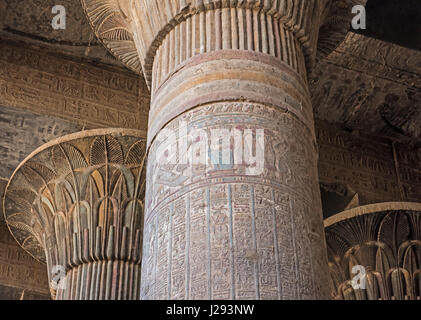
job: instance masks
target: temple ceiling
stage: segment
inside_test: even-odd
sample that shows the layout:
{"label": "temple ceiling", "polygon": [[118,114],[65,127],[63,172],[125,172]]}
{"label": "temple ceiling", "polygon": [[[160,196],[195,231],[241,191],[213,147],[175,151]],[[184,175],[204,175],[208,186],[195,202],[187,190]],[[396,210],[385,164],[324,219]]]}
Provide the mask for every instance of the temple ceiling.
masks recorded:
{"label": "temple ceiling", "polygon": [[6,0],[0,2],[0,38],[19,40],[27,44],[37,47],[41,47],[50,51],[63,54],[122,67],[123,65],[106,50],[103,46],[96,38],[88,22],[85,17],[82,7],[78,1],[72,0],[63,0],[59,2],[66,10],[66,29],[54,30],[51,25],[54,15],[51,9],[58,4],[55,0],[33,0],[29,1],[19,0]]}
{"label": "temple ceiling", "polygon": [[353,33],[349,33],[344,42],[324,60],[317,65],[310,79],[310,85],[316,118],[339,124],[345,129],[371,135],[387,137],[402,141],[419,143],[421,136],[421,51],[405,48],[398,45]]}

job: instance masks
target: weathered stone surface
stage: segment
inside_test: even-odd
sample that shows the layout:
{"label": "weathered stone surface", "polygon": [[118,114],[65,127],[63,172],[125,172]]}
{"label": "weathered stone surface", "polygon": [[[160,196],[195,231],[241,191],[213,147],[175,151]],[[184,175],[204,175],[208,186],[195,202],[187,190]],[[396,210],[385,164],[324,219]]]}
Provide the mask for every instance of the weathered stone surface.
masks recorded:
{"label": "weathered stone surface", "polygon": [[[392,44],[361,36],[350,34],[344,44],[324,61],[315,65],[316,82],[310,84],[311,91],[316,92],[314,102],[316,117],[343,125],[351,129],[394,138],[411,140],[418,137],[420,112],[417,107],[420,103],[417,85],[413,86],[419,78],[419,52],[403,48]],[[92,34],[87,23],[81,17],[83,11],[79,6],[79,2],[62,2],[68,10],[68,30],[51,32],[51,8],[54,3],[48,0],[40,0],[36,2],[27,2],[15,0],[9,0],[2,4],[0,12],[0,24],[4,24],[8,30],[18,31],[20,36],[16,33],[6,31],[1,35],[10,39],[14,37],[31,44],[36,43],[44,44],[53,41],[48,47],[50,52],[57,54],[65,44],[73,49],[64,53],[80,57],[79,51],[91,50],[86,58],[91,57],[109,63],[91,52],[102,48],[94,38],[88,48]],[[114,48],[112,39],[120,39],[123,52],[127,31],[132,33],[124,18],[127,13],[127,4],[123,1],[100,1],[109,4],[109,14],[104,14],[101,32],[97,34],[99,38],[106,37]],[[332,49],[339,40],[330,31],[340,29],[338,24],[350,10],[339,1],[326,5],[323,15],[327,16],[320,31],[318,46],[318,52],[324,52],[323,47]],[[378,0],[379,4],[369,3],[368,29],[372,29],[382,24],[376,22],[382,15],[372,8],[378,7],[391,12],[390,5]],[[399,10],[409,15],[415,14],[418,9],[406,2],[399,5]],[[120,23],[126,26],[123,33],[113,32],[116,22],[113,18],[117,13],[121,16]],[[389,30],[400,30],[405,21],[384,21],[390,24]],[[109,114],[100,111],[108,120],[101,119],[101,126],[105,126],[106,121],[116,122],[110,114],[115,115],[111,110]],[[82,105],[73,110],[79,118],[87,118]],[[101,10],[96,4],[99,0],[88,1],[91,7]],[[147,111],[149,103],[145,102],[143,109]],[[349,30],[349,23],[344,23],[344,29]],[[140,123],[145,123],[147,117],[144,115]],[[123,124],[114,124],[110,126],[123,127]],[[42,113],[50,113],[51,110],[44,109]],[[322,90],[330,96],[323,96]],[[81,28],[82,33],[74,28]],[[67,113],[67,120],[72,117]],[[379,59],[378,51],[383,58]],[[401,35],[403,39],[408,35]],[[81,111],[84,116],[78,115]]]}
{"label": "weathered stone surface", "polygon": [[139,131],[124,129],[98,129],[65,136],[43,145],[22,162],[12,176],[5,192],[4,205],[6,222],[18,243],[33,256],[39,260],[47,262],[48,277],[53,297],[59,299],[137,299],[140,271],[144,182],[143,164],[145,157],[146,142],[139,137]]}
{"label": "weathered stone surface", "polygon": [[132,128],[142,130],[146,135],[147,119],[147,112],[149,108],[149,96],[144,80],[129,72],[122,72],[121,69],[117,69],[95,66],[52,55],[26,47],[21,47],[16,44],[0,39],[0,105],[30,110],[34,112],[65,119],[76,123],[86,128],[111,127],[121,127]]}
{"label": "weathered stone surface", "polygon": [[0,105],[0,137],[1,141],[0,152],[0,163],[3,163],[0,167],[0,177],[10,177],[13,172],[22,160],[27,156],[35,149],[45,143],[53,139],[67,134],[76,132],[82,129],[82,126],[66,121],[54,118],[50,116],[46,116],[35,114],[31,112],[14,108],[4,107]]}
{"label": "weathered stone surface", "polygon": [[342,44],[324,60],[318,63],[311,77],[310,85],[316,118],[337,124],[350,130],[363,132],[368,135],[387,137],[404,142],[415,142],[419,144],[421,137],[421,52],[405,48],[389,43],[355,34],[350,33]]}
{"label": "weathered stone surface", "polygon": [[318,121],[316,127],[317,137],[320,153],[318,169],[320,181],[324,190],[334,193],[343,198],[347,198],[347,191],[351,192],[351,198],[344,202],[342,210],[334,212],[325,212],[325,216],[343,211],[352,199],[357,195],[358,201],[354,206],[373,204],[388,201],[418,201],[421,197],[421,156],[416,152],[417,148],[404,144],[400,144],[388,139],[378,139],[368,136],[352,134],[327,123]]}
{"label": "weathered stone surface", "polygon": [[[142,58],[152,94],[149,134],[149,179],[145,236],[143,297],[184,299],[221,298],[268,299],[321,297],[323,249],[317,176],[315,136],[320,150],[319,172],[323,195],[328,194],[326,216],[361,205],[386,201],[418,201],[421,196],[421,171],[419,97],[419,52],[357,35],[349,35],[338,49],[330,53],[348,31],[350,6],[359,1],[308,1],[300,3],[321,4],[319,20],[301,28],[294,25],[302,7],[296,5],[290,17],[286,7],[266,7],[281,1],[248,1],[249,7],[242,1],[166,1],[83,0],[84,8],[98,38],[127,66],[139,74]],[[27,4],[18,0],[0,2],[0,37],[9,40],[0,42],[0,104],[1,138],[4,142],[0,162],[5,164],[0,174],[7,176],[27,153],[53,136],[82,128],[117,126],[144,130],[139,135],[146,138],[149,98],[145,82],[119,69],[86,62],[91,58],[113,64],[99,47],[86,23],[78,24],[82,10],[69,1],[62,1],[70,10],[70,27],[67,31],[50,33],[50,0],[38,0]],[[186,135],[190,155],[202,132],[209,134],[214,129],[247,131],[265,128],[263,157],[266,164],[263,174],[250,175],[253,165],[236,163],[235,148],[228,149],[234,156],[228,164],[219,163],[222,153],[211,145],[206,154],[209,164],[188,167],[160,162],[177,155],[166,153],[165,148],[175,145]],[[68,256],[84,262],[69,262],[66,281],[71,283],[69,290],[53,291],[60,298],[136,298],[129,283],[139,285],[137,264],[132,275],[129,264],[117,260],[112,266],[96,260],[85,262],[84,246]],[[7,295],[16,299],[36,299],[46,294],[45,271],[10,244],[0,246],[0,297]],[[417,285],[401,286],[415,280],[406,275],[417,269],[418,249],[405,249],[410,261],[387,256],[382,262],[403,265],[402,270],[393,270],[384,290],[371,290],[369,297],[418,298]],[[357,252],[361,242],[346,230],[351,227],[360,235],[353,222],[346,221],[340,233],[350,250],[346,255],[337,254],[331,262],[342,262],[336,284],[343,284],[334,297],[364,299],[368,294],[349,290],[349,256],[359,259],[365,255]],[[382,231],[390,225],[404,226],[412,214],[378,216],[383,226],[358,218],[360,225]],[[70,243],[92,243],[92,237],[80,232],[80,239],[69,234]],[[311,100],[306,81],[308,68],[316,66],[310,84]],[[380,232],[369,236],[383,248],[392,235],[378,242]],[[93,278],[100,273],[117,277],[100,283]],[[167,128],[179,134],[176,140],[164,138]],[[22,112],[19,108],[50,115],[53,119]],[[61,57],[57,53],[89,58],[83,61]],[[311,99],[319,122],[314,130]],[[20,47],[21,43],[10,42],[11,36],[32,45]],[[135,14],[153,16],[151,20],[141,19]],[[362,261],[371,266],[374,260],[363,257]],[[282,1],[289,6],[299,1]],[[313,28],[309,37],[306,31],[308,26]],[[28,134],[37,127],[38,134]],[[316,51],[319,62],[314,66]]]}

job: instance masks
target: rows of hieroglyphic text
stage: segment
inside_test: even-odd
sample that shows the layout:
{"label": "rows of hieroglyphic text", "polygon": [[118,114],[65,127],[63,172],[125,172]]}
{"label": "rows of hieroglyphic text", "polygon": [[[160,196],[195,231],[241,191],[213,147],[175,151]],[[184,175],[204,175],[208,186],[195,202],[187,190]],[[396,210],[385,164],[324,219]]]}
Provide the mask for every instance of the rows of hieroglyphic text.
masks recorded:
{"label": "rows of hieroglyphic text", "polygon": [[[316,259],[320,251],[312,252],[312,248],[324,241],[318,232],[314,231],[313,211],[295,195],[266,186],[251,184],[220,184],[196,190],[180,198],[165,208],[147,231],[153,234],[150,239],[147,233],[144,238],[149,239],[145,248],[150,254],[144,266],[154,280],[156,291],[153,297],[157,299],[261,299],[275,299],[312,298],[319,285],[312,282],[312,275],[321,268],[322,263]],[[321,274],[320,278],[325,279],[325,275]]]}
{"label": "rows of hieroglyphic text", "polygon": [[140,129],[145,130],[147,125],[147,112],[149,108],[149,95],[144,81],[132,74],[110,69],[100,68],[45,54],[0,41],[0,101],[3,105],[31,110],[40,113],[75,121],[90,128],[101,127],[120,127]]}
{"label": "rows of hieroglyphic text", "polygon": [[[321,220],[321,213],[313,135],[302,124],[289,114],[271,111],[252,104],[235,103],[199,108],[187,114],[188,132],[195,142],[195,131],[204,130],[210,134],[211,128],[264,128],[264,171],[260,176],[247,175],[244,165],[213,166],[209,169],[204,165],[199,165],[189,172],[187,166],[172,164],[162,165],[161,157],[170,155],[161,147],[175,142],[157,139],[151,147],[150,160],[156,157],[157,161],[149,161],[148,179],[152,180],[152,188],[148,191],[146,204],[145,231],[142,293],[145,298],[174,299],[270,299],[312,298],[319,294],[325,280],[323,272],[325,262],[323,249],[325,249]],[[176,131],[179,119],[168,125]],[[182,138],[180,129],[178,139]]]}

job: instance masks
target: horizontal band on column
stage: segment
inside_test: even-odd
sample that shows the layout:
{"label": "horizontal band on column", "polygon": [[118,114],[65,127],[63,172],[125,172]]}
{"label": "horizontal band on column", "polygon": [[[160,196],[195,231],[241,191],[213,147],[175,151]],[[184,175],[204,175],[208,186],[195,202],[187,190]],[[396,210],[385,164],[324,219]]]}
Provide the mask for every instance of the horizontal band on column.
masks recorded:
{"label": "horizontal band on column", "polygon": [[[148,145],[150,145],[158,132],[169,122],[181,114],[196,107],[213,103],[229,101],[237,101],[257,103],[278,108],[283,111],[292,113],[309,128],[313,128],[313,115],[311,107],[310,95],[300,76],[281,62],[275,62],[271,64],[266,64],[269,60],[259,61],[259,54],[244,52],[245,60],[235,56],[234,51],[221,52],[202,55],[207,58],[202,62],[201,56],[193,58],[186,68],[179,69],[155,94],[152,101],[149,119],[149,126]],[[290,72],[283,72],[286,68]],[[250,55],[253,59],[247,59]],[[279,64],[283,69],[278,68]]]}
{"label": "horizontal band on column", "polygon": [[[306,202],[303,198],[303,192],[297,192],[293,187],[289,187],[286,183],[281,183],[273,179],[263,179],[257,176],[253,177],[246,175],[226,175],[205,180],[193,183],[189,185],[183,186],[183,189],[177,191],[167,197],[152,208],[148,208],[147,214],[144,219],[145,223],[148,223],[154,216],[171,203],[183,197],[188,193],[209,187],[216,186],[231,185],[246,184],[275,189],[273,190],[283,191],[289,194],[301,197],[301,201],[306,205],[310,205],[312,201],[311,196]],[[305,194],[310,194],[312,186],[308,186],[308,190]]]}
{"label": "horizontal band on column", "polygon": [[157,50],[154,60],[153,69],[152,95],[157,87],[161,86],[168,74],[172,74],[184,63],[193,57],[207,53],[216,52],[223,50],[234,50],[241,56],[241,52],[251,52],[263,54],[283,62],[296,72],[306,77],[305,59],[301,45],[293,31],[287,29],[283,21],[266,13],[251,9],[227,8],[221,10],[217,9],[198,13],[177,25],[168,33]]}
{"label": "horizontal band on column", "polygon": [[[310,193],[312,189],[309,183],[308,166],[316,166],[317,156],[317,151],[314,132],[291,113],[281,112],[275,108],[257,103],[238,102],[223,102],[206,105],[188,111],[166,125],[165,129],[174,134],[173,139],[164,134],[163,136],[158,135],[150,147],[148,162],[148,173],[151,184],[151,190],[158,189],[162,191],[156,194],[151,192],[147,195],[146,206],[148,214],[158,205],[166,201],[165,197],[171,197],[177,193],[179,189],[196,188],[197,182],[199,187],[214,183],[254,181],[258,183],[263,182],[281,186],[286,185],[290,187],[297,184],[301,185],[305,193]],[[199,131],[206,135],[207,139],[211,138],[213,130],[226,130],[230,144],[237,142],[231,137],[233,128],[242,128],[239,130],[263,130],[264,147],[265,157],[260,161],[262,169],[256,174],[250,173],[250,168],[242,156],[235,155],[235,159],[230,160],[230,165],[225,169],[215,168],[209,160],[190,172],[187,168],[192,167],[193,163],[175,163],[181,166],[167,166],[161,160],[163,156],[162,152],[171,149],[170,158],[182,160],[184,152],[179,148],[174,149],[174,144],[180,146],[183,142],[187,145],[194,144],[195,138]],[[279,170],[282,165],[279,161],[285,156],[296,159],[287,166],[298,166],[297,171]],[[160,172],[163,176],[163,181],[156,181],[153,172]],[[203,177],[200,183],[190,176],[194,172],[195,177],[199,175]],[[211,147],[205,137],[206,147]],[[175,187],[171,181],[179,181]],[[230,152],[234,152],[231,145]],[[168,186],[165,184],[168,177]],[[276,157],[277,152],[281,155]]]}
{"label": "horizontal band on column", "polygon": [[231,50],[225,49],[197,55],[178,65],[172,72],[167,74],[166,77],[161,79],[160,84],[154,91],[154,94],[158,94],[158,91],[161,91],[171,77],[179,72],[183,69],[191,68],[199,64],[209,62],[216,60],[221,60],[225,59],[230,60],[245,60],[258,62],[278,69],[296,80],[301,86],[304,94],[310,95],[306,77],[301,74],[297,78],[297,72],[286,63],[269,55],[262,53],[244,50]]}

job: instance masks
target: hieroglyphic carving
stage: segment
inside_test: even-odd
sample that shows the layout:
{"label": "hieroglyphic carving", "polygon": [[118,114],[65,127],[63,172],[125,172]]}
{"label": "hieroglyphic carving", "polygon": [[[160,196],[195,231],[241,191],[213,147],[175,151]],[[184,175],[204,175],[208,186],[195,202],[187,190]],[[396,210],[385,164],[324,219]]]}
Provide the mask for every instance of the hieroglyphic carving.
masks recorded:
{"label": "hieroglyphic carving", "polygon": [[0,168],[0,176],[6,177],[10,177],[13,172],[22,160],[36,148],[53,139],[64,135],[76,132],[81,130],[82,126],[69,121],[44,115],[40,115],[29,111],[13,108],[0,106],[0,136],[1,144],[0,161],[2,165]]}
{"label": "hieroglyphic carving", "polygon": [[[417,203],[380,203],[380,204],[365,206],[346,211],[325,220],[326,233],[332,289],[331,288],[332,297],[337,299],[354,300],[421,300],[421,205]],[[359,273],[352,270],[354,266],[361,266],[365,268],[365,274],[360,274],[359,281],[351,282]],[[357,285],[364,286],[357,288],[353,287]]]}
{"label": "hieroglyphic carving", "polygon": [[421,197],[421,152],[417,152],[416,148],[408,146],[404,144],[396,144],[396,162],[398,169],[404,200],[409,201],[418,201]]}
{"label": "hieroglyphic carving", "polygon": [[[342,15],[355,1],[223,1],[212,0],[205,3],[191,0],[161,1],[94,1],[88,1],[94,10],[87,14],[94,28],[106,30],[111,26],[117,27],[114,38],[133,38],[146,80],[152,92],[152,105],[149,120],[148,143],[150,147],[146,205],[144,257],[142,295],[146,298],[170,298],[187,299],[192,297],[225,298],[325,298],[326,285],[324,281],[325,255],[321,224],[320,196],[318,190],[314,126],[307,84],[307,69],[315,62],[320,27],[337,28],[342,37],[350,20]],[[264,144],[269,146],[262,156],[266,162],[263,174],[247,175],[247,166],[229,165],[213,166],[197,165],[190,173],[184,164],[164,165],[159,161],[167,155],[160,154],[157,148],[174,143],[169,139],[159,142],[159,133],[178,125],[181,119],[185,119],[191,133],[198,134],[199,126],[206,129],[248,128],[265,130]],[[288,282],[281,281],[282,267],[293,268],[293,278]],[[291,248],[287,243],[292,231],[294,240],[291,251],[278,252],[279,247]],[[334,41],[320,44],[325,53],[338,38],[329,35]],[[250,241],[249,225],[242,220],[254,221],[251,235],[260,237]],[[285,196],[289,196],[284,207],[276,202]],[[291,219],[286,222],[280,220],[285,216]],[[208,282],[202,281],[206,273]],[[248,195],[251,203],[245,204]]]}
{"label": "hieroglyphic carving", "polygon": [[[0,260],[0,283],[3,285],[18,287],[30,288],[35,291],[43,293],[48,293],[47,271],[42,267],[36,265],[34,259],[30,259],[21,261],[11,261],[6,259],[6,257],[2,257]],[[1,243],[0,252],[3,254],[2,250],[15,253],[22,249],[17,246],[11,246],[6,248]],[[9,230],[1,230],[5,232]],[[27,254],[23,253],[27,256]]]}
{"label": "hieroglyphic carving", "polygon": [[[26,253],[23,249],[19,247],[10,234],[4,222],[0,222],[0,284],[4,286],[10,286],[23,289],[32,290],[44,294],[49,294],[48,287],[47,271],[45,267]],[[7,298],[0,296],[0,298]]]}
{"label": "hieroglyphic carving", "polygon": [[[421,195],[421,163],[417,155],[411,147],[397,144],[397,162],[400,180],[397,176],[392,145],[392,141],[385,139],[374,139],[369,137],[357,136],[318,120],[317,131],[317,138],[320,151],[319,168],[320,182],[326,184],[339,183],[344,186],[349,187],[359,194],[361,205],[380,202],[401,200],[406,201],[418,201]],[[403,190],[403,199],[400,187],[400,183]]]}
{"label": "hieroglyphic carving", "polygon": [[6,222],[15,238],[23,248],[40,261],[46,261],[50,286],[57,280],[57,271],[63,272],[61,281],[58,287],[51,286],[53,297],[57,295],[57,299],[138,299],[141,251],[144,180],[143,164],[145,159],[146,143],[138,131],[125,129],[98,129],[69,135],[43,145],[23,161],[12,176],[5,192],[4,207]]}
{"label": "hieroglyphic carving", "polygon": [[143,79],[126,71],[103,68],[81,63],[47,54],[31,49],[18,46],[0,39],[0,101],[2,105],[26,109],[39,113],[51,115],[78,123],[88,128],[107,127],[123,127],[143,130],[146,137],[147,115],[149,107],[149,95]]}
{"label": "hieroglyphic carving", "polygon": [[184,138],[180,123],[188,124],[187,134],[194,140],[199,130],[204,130],[210,135],[211,130],[217,128],[231,129],[236,128],[265,128],[265,146],[274,145],[266,151],[264,172],[257,176],[248,176],[244,164],[221,167],[201,165],[192,165],[193,174],[189,174],[191,163],[184,165],[162,165],[158,151],[167,150],[172,141],[158,139],[151,146],[147,171],[150,187],[147,192],[144,243],[144,262],[142,270],[142,292],[144,298],[161,299],[301,299],[323,297],[324,277],[324,252],[323,235],[320,229],[320,202],[317,190],[316,155],[311,133],[294,117],[273,108],[256,104],[239,103],[218,103],[200,107],[183,114],[167,125],[165,129],[174,130],[179,140]]}

